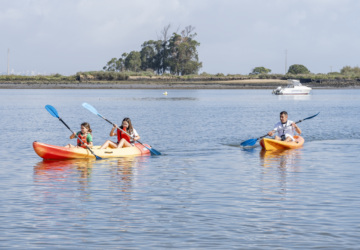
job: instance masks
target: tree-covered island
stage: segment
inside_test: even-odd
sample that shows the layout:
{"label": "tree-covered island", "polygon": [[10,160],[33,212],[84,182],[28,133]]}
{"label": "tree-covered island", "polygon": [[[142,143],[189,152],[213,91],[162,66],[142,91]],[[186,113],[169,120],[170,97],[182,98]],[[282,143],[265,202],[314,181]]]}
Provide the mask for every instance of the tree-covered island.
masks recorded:
{"label": "tree-covered island", "polygon": [[201,44],[194,39],[197,34],[193,32],[196,28],[190,25],[178,34],[175,32],[169,37],[170,24],[161,31],[161,39],[145,41],[141,46],[141,51],[132,51],[129,53],[123,53],[120,58],[112,58],[103,68],[104,71],[115,72],[124,72],[126,71],[139,72],[143,71],[154,72],[159,75],[175,75],[180,76],[198,74],[199,70],[202,66],[202,64],[199,59],[197,48]]}

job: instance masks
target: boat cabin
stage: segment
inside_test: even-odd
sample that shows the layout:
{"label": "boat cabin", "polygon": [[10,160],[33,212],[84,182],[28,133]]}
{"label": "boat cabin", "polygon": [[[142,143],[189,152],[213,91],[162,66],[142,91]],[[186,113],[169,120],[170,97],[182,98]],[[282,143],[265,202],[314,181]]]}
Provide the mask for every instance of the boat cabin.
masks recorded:
{"label": "boat cabin", "polygon": [[295,86],[298,87],[302,86],[302,85],[299,80],[288,79],[288,83],[287,88],[294,88]]}

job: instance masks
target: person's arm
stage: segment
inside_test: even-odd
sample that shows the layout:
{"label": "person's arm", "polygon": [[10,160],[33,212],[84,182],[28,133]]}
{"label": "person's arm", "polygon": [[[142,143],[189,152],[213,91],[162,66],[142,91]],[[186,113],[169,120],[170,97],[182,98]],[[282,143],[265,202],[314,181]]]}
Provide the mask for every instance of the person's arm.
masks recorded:
{"label": "person's arm", "polygon": [[114,132],[117,126],[118,125],[114,124],[112,129],[110,133],[110,136],[114,136],[118,134]]}
{"label": "person's arm", "polygon": [[273,127],[275,128],[271,131],[269,132],[268,133],[269,136],[273,136],[275,133],[277,129],[277,127]]}
{"label": "person's arm", "polygon": [[70,139],[74,139],[76,137],[76,133],[74,132],[70,137]]}
{"label": "person's arm", "polygon": [[296,132],[300,135],[301,135],[301,129],[297,126],[295,122],[293,122],[292,125]]}
{"label": "person's arm", "polygon": [[141,137],[140,137],[135,129],[133,129],[134,135],[133,140],[135,141],[140,140]]}
{"label": "person's arm", "polygon": [[87,141],[87,143],[89,147],[93,147],[93,139],[91,134],[88,134],[86,139]]}

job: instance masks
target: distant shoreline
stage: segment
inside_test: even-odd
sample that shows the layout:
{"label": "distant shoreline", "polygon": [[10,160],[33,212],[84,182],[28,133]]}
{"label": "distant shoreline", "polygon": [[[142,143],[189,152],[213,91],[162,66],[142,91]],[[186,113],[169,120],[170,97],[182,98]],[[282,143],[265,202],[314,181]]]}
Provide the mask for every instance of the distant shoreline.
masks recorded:
{"label": "distant shoreline", "polygon": [[[0,89],[274,89],[279,86],[287,86],[287,80],[275,79],[255,79],[233,80],[227,80],[197,81],[188,80],[186,81],[174,81],[170,80],[166,81],[162,80],[161,81],[134,79],[135,80],[115,81],[58,81],[54,82],[42,81],[4,81],[0,82]],[[327,89],[342,88],[349,89],[360,88],[360,81],[325,81],[302,83],[315,89]]]}

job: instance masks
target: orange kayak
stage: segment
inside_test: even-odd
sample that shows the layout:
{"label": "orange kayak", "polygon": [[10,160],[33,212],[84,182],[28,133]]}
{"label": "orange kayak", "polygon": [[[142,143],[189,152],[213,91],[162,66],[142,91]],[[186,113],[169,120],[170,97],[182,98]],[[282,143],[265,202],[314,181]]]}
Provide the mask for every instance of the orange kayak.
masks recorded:
{"label": "orange kayak", "polygon": [[[35,151],[41,158],[46,159],[60,160],[71,159],[77,159],[96,158],[89,150],[82,148],[64,148],[66,147],[52,145],[38,142],[35,141],[33,144],[33,147]],[[135,143],[136,146],[116,149],[107,148],[109,149],[100,149],[100,146],[95,146],[91,148],[94,153],[102,158],[106,158],[123,157],[130,156],[151,155],[150,151],[145,147],[138,143]],[[146,146],[151,147],[149,145],[145,144]]]}
{"label": "orange kayak", "polygon": [[261,147],[266,150],[277,150],[292,149],[301,148],[304,143],[305,142],[303,137],[299,136],[294,136],[295,141],[289,142],[282,141],[278,141],[273,139],[263,138],[260,142]]}

